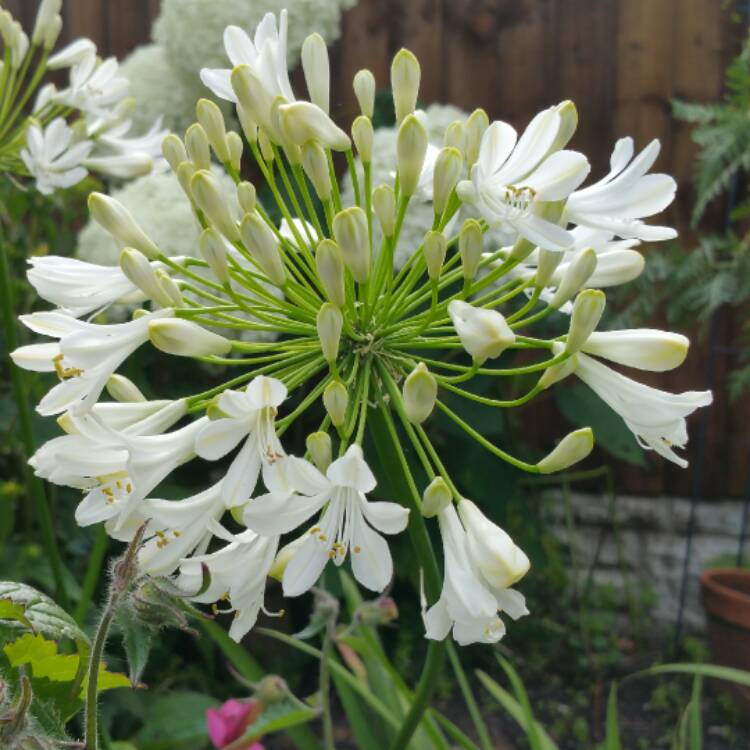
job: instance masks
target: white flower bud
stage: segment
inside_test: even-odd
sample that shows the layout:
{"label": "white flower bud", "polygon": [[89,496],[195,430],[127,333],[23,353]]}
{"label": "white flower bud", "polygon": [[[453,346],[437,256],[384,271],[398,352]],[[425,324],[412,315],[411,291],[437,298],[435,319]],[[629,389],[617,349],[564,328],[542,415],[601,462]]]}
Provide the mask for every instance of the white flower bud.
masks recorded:
{"label": "white flower bud", "polygon": [[200,99],[196,106],[196,114],[198,121],[205,133],[208,141],[219,161],[223,164],[230,161],[229,149],[227,143],[227,133],[224,118],[221,111],[216,103],[207,99]]}
{"label": "white flower bud", "polygon": [[336,427],[341,426],[344,422],[349,400],[348,392],[344,384],[339,381],[333,381],[324,390],[322,399],[326,410],[331,419],[332,424]]}
{"label": "white flower bud", "polygon": [[557,105],[556,110],[560,117],[560,126],[556,137],[548,153],[552,153],[562,149],[567,145],[575,133],[578,123],[578,113],[575,105],[571,100],[566,100]]}
{"label": "white flower bud", "polygon": [[602,332],[593,332],[581,348],[585,353],[595,355],[626,366],[653,372],[664,372],[680,366],[686,358],[689,348],[689,340],[680,334],[652,329],[632,329]]}
{"label": "white flower bud", "polygon": [[[568,359],[559,364],[551,366],[544,371],[537,384],[541,389],[546,389],[559,382],[575,371],[577,366],[577,357],[574,355]],[[556,355],[563,351],[563,346],[560,344],[555,344],[552,352]]]}
{"label": "white flower bud", "polygon": [[201,235],[199,241],[199,247],[201,256],[208,264],[214,275],[221,284],[227,284],[230,280],[227,258],[227,253],[224,239],[216,229],[209,227],[204,230]]}
{"label": "white flower bud", "polygon": [[372,196],[373,209],[377,217],[384,235],[388,238],[392,237],[395,230],[396,210],[396,203],[395,194],[392,188],[388,185],[383,184],[374,189]]}
{"label": "white flower bud", "polygon": [[332,461],[332,442],[328,433],[320,431],[309,434],[306,440],[306,446],[314,464],[321,472],[325,472]]}
{"label": "white flower bud", "polygon": [[330,80],[330,67],[327,46],[321,35],[317,33],[313,33],[304,40],[301,51],[301,59],[306,83],[311,102],[317,106],[327,114],[329,113]]}
{"label": "white flower bud", "polygon": [[54,48],[59,38],[63,25],[62,17],[59,15],[54,16],[48,25],[42,43],[44,50],[48,52]]}
{"label": "white flower bud", "polygon": [[188,156],[198,170],[210,170],[211,165],[210,148],[210,144],[205,129],[199,124],[194,122],[187,130],[185,136],[185,145]]}
{"label": "white flower bud", "polygon": [[119,263],[120,267],[125,276],[139,289],[145,294],[146,298],[152,300],[165,307],[171,306],[171,302],[164,293],[160,284],[154,268],[144,254],[137,250],[130,248],[125,248],[120,252]]}
{"label": "white flower bud", "polygon": [[272,143],[265,129],[260,128],[258,132],[258,142],[263,159],[269,164],[275,160],[275,154]]}
{"label": "white flower bud", "polygon": [[207,356],[213,355],[220,356],[228,354],[232,347],[231,341],[215,333],[209,331],[197,324],[187,320],[174,318],[152,320],[148,327],[149,337],[152,344],[158,349],[169,354],[192,357]]}
{"label": "white flower bud", "polygon": [[540,473],[547,474],[564,470],[584,459],[591,453],[594,444],[593,433],[590,427],[586,427],[574,431],[565,436],[550,454],[536,464]]}
{"label": "white flower bud", "polygon": [[161,146],[162,154],[174,172],[177,172],[179,165],[188,160],[187,152],[183,142],[177,135],[170,133],[163,140]]}
{"label": "white flower bud", "polygon": [[376,89],[376,82],[373,73],[367,69],[361,69],[355,75],[353,81],[353,89],[363,115],[371,119],[374,112],[374,104]]}
{"label": "white flower bud", "polygon": [[139,250],[150,259],[154,259],[160,255],[160,250],[138,225],[132,215],[120,202],[106,195],[96,192],[89,195],[88,206],[92,218],[117,241],[121,248],[128,246]]}
{"label": "white flower bud", "polygon": [[257,200],[257,192],[255,187],[250,181],[243,181],[238,184],[237,189],[237,197],[239,205],[244,213],[254,213],[256,208]]}
{"label": "white flower bud", "polygon": [[48,59],[47,68],[52,70],[71,67],[79,62],[89,55],[96,52],[96,45],[90,39],[81,38],[75,40]]}
{"label": "white flower bud", "polygon": [[462,157],[466,146],[466,136],[465,125],[463,121],[459,119],[452,122],[446,130],[444,138],[444,146],[455,148],[461,153]]}
{"label": "white flower bud", "polygon": [[403,398],[405,410],[408,418],[413,424],[420,424],[426,420],[432,412],[437,398],[438,387],[435,379],[424,363],[419,363],[405,380],[403,388]]}
{"label": "white flower bud", "polygon": [[286,272],[279,248],[278,239],[257,213],[244,215],[240,227],[240,232],[243,244],[272,283],[278,286],[283,286],[286,281]]}
{"label": "white flower bud", "polygon": [[469,281],[473,280],[477,273],[482,256],[483,246],[483,235],[481,226],[476,219],[467,219],[464,223],[459,235],[459,251],[462,262],[462,268],[464,279]]}
{"label": "white flower bud", "polygon": [[331,239],[324,239],[318,246],[315,259],[318,276],[329,299],[333,304],[340,308],[344,306],[346,299],[344,273],[344,263],[339,247]]}
{"label": "white flower bud", "polygon": [[603,314],[606,302],[606,295],[601,290],[587,289],[578,294],[574,302],[571,314],[569,329],[565,345],[565,353],[574,354],[582,348],[596,328]]}
{"label": "white flower bud", "polygon": [[268,572],[268,576],[278,581],[282,581],[286,567],[296,554],[304,542],[308,539],[308,535],[306,534],[293,540],[281,548],[278,552]]}
{"label": "white flower bud", "polygon": [[444,147],[436,157],[433,176],[433,209],[435,214],[440,216],[446,208],[449,198],[458,181],[463,165],[463,157],[460,151],[453,147]]}
{"label": "white flower bud", "polygon": [[244,146],[242,138],[239,134],[233,131],[228,131],[226,139],[227,146],[229,153],[229,164],[236,172],[240,172]]}
{"label": "white flower bud", "polygon": [[415,111],[419,91],[421,72],[418,60],[409,50],[401,49],[394,57],[391,67],[391,86],[395,109],[396,121],[399,125],[406,117]]}
{"label": "white flower bud", "polygon": [[179,287],[172,277],[163,269],[157,269],[156,274],[159,285],[167,306],[172,307],[179,307],[183,305],[183,299]]}
{"label": "white flower bud", "polygon": [[352,125],[352,138],[358,153],[363,163],[370,163],[372,160],[372,153],[374,136],[372,123],[370,119],[364,116],[360,115],[354,121]]}
{"label": "white flower bud", "polygon": [[423,251],[428,275],[431,281],[437,281],[440,275],[447,251],[447,239],[441,232],[431,230],[426,233],[423,244]]}
{"label": "white flower bud", "polygon": [[629,249],[609,251],[597,254],[597,265],[595,270],[588,282],[590,286],[597,288],[616,286],[630,282],[640,276],[645,266],[645,260],[642,254],[635,250]]}
{"label": "white flower bud", "polygon": [[485,131],[489,126],[489,119],[486,113],[483,109],[476,109],[468,118],[465,124],[465,137],[466,141],[465,152],[465,156],[467,165],[470,169],[477,160],[482,137]]}
{"label": "white flower bud", "polygon": [[471,355],[475,362],[481,364],[489,358],[496,358],[515,341],[515,335],[506,322],[504,317],[496,310],[476,308],[469,304],[459,300],[452,300],[448,306],[448,312],[464,349]]}
{"label": "white flower bud", "polygon": [[179,165],[176,174],[181,187],[188,198],[192,201],[193,199],[191,188],[191,182],[193,177],[197,171],[192,161],[186,161]]}
{"label": "white flower bud", "polygon": [[423,492],[421,510],[423,517],[430,518],[436,516],[450,505],[452,498],[451,492],[446,482],[440,477],[435,477]]}
{"label": "white flower bud", "polygon": [[32,40],[33,44],[38,45],[42,44],[47,34],[49,26],[60,13],[62,6],[62,0],[42,0],[37,12],[36,18],[32,34]]}
{"label": "white flower bud", "polygon": [[540,247],[535,277],[534,278],[534,284],[538,289],[542,289],[548,286],[556,269],[560,264],[564,256],[564,252],[556,251],[551,251]]}
{"label": "white flower bud", "polygon": [[368,279],[370,271],[370,257],[367,221],[363,210],[358,207],[352,207],[339,212],[333,219],[333,231],[334,237],[341,251],[344,262],[357,282],[364,283]]}
{"label": "white flower bud", "polygon": [[325,147],[338,151],[345,151],[350,148],[351,142],[348,135],[332,121],[330,117],[320,108],[309,102],[299,101],[279,106],[280,125],[284,135],[290,142],[299,146],[310,140],[317,140]]}
{"label": "white flower bud", "polygon": [[241,126],[248,143],[252,144],[256,142],[258,138],[258,125],[256,121],[249,112],[242,104],[238,102],[236,109]]}
{"label": "white flower bud", "polygon": [[219,181],[213,173],[207,170],[198,170],[190,181],[190,192],[195,202],[214,226],[231,242],[237,242],[240,238],[239,231],[230,210],[230,202]]}
{"label": "white flower bud", "polygon": [[515,544],[506,532],[487,518],[472,501],[463,498],[458,504],[458,512],[467,535],[467,543],[466,548],[469,556],[487,582],[495,589],[506,589],[511,587],[527,573],[530,567],[530,561],[523,551]]}
{"label": "white flower bud", "polygon": [[339,346],[343,324],[343,317],[340,309],[330,302],[326,302],[319,309],[316,320],[316,326],[322,352],[326,361],[330,363],[335,362],[338,356]]}
{"label": "white flower bud", "polygon": [[556,291],[549,303],[551,307],[558,308],[574,296],[586,283],[595,271],[597,263],[597,253],[591,248],[586,248],[577,253],[567,267]]}
{"label": "white flower bud", "polygon": [[124,376],[119,374],[114,374],[109,377],[106,386],[106,390],[113,400],[123,403],[145,402],[147,400],[145,396],[135,384],[131,380]]}
{"label": "white flower bud", "polygon": [[301,162],[304,170],[311,182],[319,198],[323,201],[329,200],[331,196],[332,188],[328,163],[325,152],[321,146],[317,141],[309,141],[301,147]]}
{"label": "white flower bud", "polygon": [[408,115],[402,122],[397,135],[397,160],[399,181],[401,193],[405,196],[411,196],[416,190],[422,170],[429,140],[427,132],[425,128],[416,116]]}

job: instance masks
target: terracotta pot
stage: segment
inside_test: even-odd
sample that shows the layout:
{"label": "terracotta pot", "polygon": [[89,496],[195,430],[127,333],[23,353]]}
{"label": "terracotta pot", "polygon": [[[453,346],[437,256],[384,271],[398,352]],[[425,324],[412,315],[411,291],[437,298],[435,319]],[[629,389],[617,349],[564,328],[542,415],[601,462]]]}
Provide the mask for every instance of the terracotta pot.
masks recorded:
{"label": "terracotta pot", "polygon": [[[750,570],[731,568],[717,568],[704,570],[700,577],[703,602],[707,614],[709,639],[714,662],[729,667],[750,671]],[[750,688],[722,681],[721,686],[731,692],[745,709],[750,713]]]}

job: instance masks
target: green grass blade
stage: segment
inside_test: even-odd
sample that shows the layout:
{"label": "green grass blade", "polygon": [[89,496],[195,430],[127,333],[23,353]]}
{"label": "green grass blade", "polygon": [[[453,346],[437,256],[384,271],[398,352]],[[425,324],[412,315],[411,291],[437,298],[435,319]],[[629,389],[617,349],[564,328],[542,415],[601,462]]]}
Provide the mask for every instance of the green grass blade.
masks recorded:
{"label": "green grass blade", "polygon": [[527,693],[520,677],[514,668],[508,661],[498,654],[496,654],[496,658],[508,677],[519,704],[521,708],[524,721],[524,726],[532,750],[542,750],[542,744],[537,727],[537,723],[533,715]]}
{"label": "green grass blade", "polygon": [[723,680],[750,687],[750,672],[720,665],[704,664],[676,663],[655,666],[630,675],[622,681],[642,678],[642,677],[674,673],[696,675]]}
{"label": "green grass blade", "polygon": [[488,730],[475,699],[468,680],[453,642],[449,640],[447,643],[447,653],[466,705],[479,738],[482,750],[492,750],[493,746]]}
{"label": "green grass blade", "polygon": [[617,683],[613,682],[610,689],[607,705],[605,738],[603,750],[622,750],[618,720],[618,710]]}
{"label": "green grass blade", "polygon": [[697,674],[694,678],[690,706],[689,729],[689,746],[690,750],[702,750],[702,718],[701,714],[702,694],[702,683],[703,677]]}

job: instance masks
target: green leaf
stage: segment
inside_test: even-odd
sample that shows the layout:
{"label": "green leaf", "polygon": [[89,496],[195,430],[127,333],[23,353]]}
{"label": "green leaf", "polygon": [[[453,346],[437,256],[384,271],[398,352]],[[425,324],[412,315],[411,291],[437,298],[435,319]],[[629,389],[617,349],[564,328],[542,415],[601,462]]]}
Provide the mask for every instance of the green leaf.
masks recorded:
{"label": "green leaf", "polygon": [[152,643],[151,631],[133,618],[126,615],[118,618],[118,625],[127,659],[129,671],[129,679],[132,686],[137,687],[147,663]]}
{"label": "green leaf", "polygon": [[702,690],[702,676],[697,674],[694,678],[690,704],[689,735],[689,746],[690,750],[702,750],[701,694]]}
{"label": "green leaf", "polygon": [[658,665],[636,673],[627,677],[627,680],[636,679],[649,676],[667,674],[687,674],[723,680],[750,687],[750,672],[729,667],[707,664],[673,663],[675,664]]}
{"label": "green leaf", "polygon": [[134,744],[141,750],[198,750],[204,748],[208,742],[206,715],[207,709],[219,707],[220,703],[213,697],[199,693],[184,691],[156,697],[149,706],[144,721],[144,726],[133,740]]}
{"label": "green leaf", "polygon": [[55,639],[66,637],[76,641],[82,641],[88,643],[88,637],[80,628],[73,618],[69,615],[49,597],[35,589],[22,583],[6,581],[0,581],[0,599],[24,607],[24,615],[35,632],[40,633]]}
{"label": "green leaf", "polygon": [[543,750],[542,742],[539,734],[538,725],[533,715],[528,696],[520,676],[509,662],[498,654],[496,654],[497,661],[506,673],[510,681],[517,699],[522,710],[526,730],[532,750]]}
{"label": "green leaf", "polygon": [[603,750],[622,750],[618,721],[617,687],[617,683],[613,682],[610,689],[607,705],[605,738],[603,748]]}
{"label": "green leaf", "polygon": [[20,602],[15,602],[10,599],[0,599],[0,620],[16,621],[33,631],[33,625],[25,615],[25,611],[26,607],[24,603]]}

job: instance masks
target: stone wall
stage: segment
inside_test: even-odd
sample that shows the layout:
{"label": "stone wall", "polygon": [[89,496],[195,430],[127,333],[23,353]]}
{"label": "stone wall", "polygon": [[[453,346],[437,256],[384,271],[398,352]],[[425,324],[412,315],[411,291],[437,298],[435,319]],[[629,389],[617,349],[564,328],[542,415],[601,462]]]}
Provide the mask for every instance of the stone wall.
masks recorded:
{"label": "stone wall", "polygon": [[[624,576],[630,576],[631,582],[648,584],[657,597],[651,614],[659,623],[668,626],[674,625],[677,616],[691,502],[682,498],[617,496],[614,502],[620,531],[621,562],[613,530],[610,502],[607,496],[570,492],[569,496],[574,527],[573,544],[576,566],[584,577],[593,566],[593,582],[622,585]],[[699,501],[696,511],[692,548],[689,565],[685,626],[688,630],[699,631],[705,627],[698,577],[701,571],[722,555],[731,555],[732,561],[737,552],[742,514],[742,501]],[[564,496],[560,490],[549,493],[549,508],[553,518],[555,534],[566,544],[569,540],[569,532],[566,520]],[[750,538],[744,548],[745,560],[750,556]]]}

